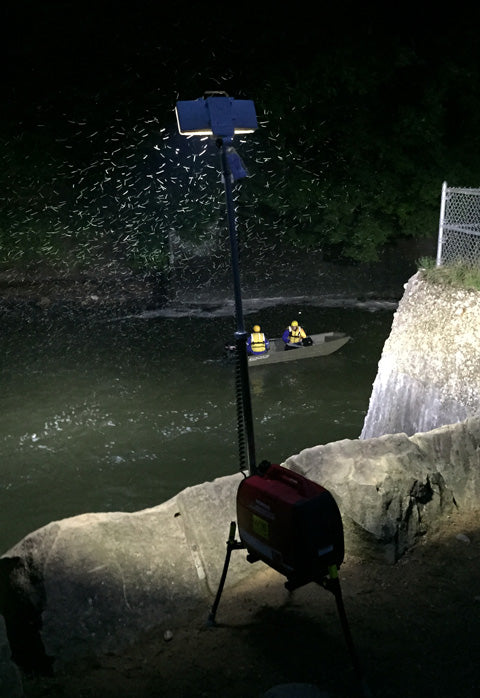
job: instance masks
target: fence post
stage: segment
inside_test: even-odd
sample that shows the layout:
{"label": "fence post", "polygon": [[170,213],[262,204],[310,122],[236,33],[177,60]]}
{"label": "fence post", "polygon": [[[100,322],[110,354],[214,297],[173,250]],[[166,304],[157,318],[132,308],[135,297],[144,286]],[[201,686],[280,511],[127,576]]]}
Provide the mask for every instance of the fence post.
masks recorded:
{"label": "fence post", "polygon": [[443,238],[444,219],[445,211],[446,194],[447,188],[447,183],[448,182],[444,181],[442,186],[441,201],[440,213],[439,228],[437,248],[436,266],[438,267],[441,266],[442,246]]}

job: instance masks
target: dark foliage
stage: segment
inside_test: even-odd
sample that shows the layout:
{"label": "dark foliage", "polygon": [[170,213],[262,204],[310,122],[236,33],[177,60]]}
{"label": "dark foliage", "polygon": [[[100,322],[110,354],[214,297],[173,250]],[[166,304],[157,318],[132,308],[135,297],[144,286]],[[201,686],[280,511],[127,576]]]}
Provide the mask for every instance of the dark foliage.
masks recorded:
{"label": "dark foliage", "polygon": [[166,9],[150,2],[123,5],[98,4],[94,8],[72,1],[64,3],[2,3],[6,71],[3,76],[4,111],[0,125],[3,159],[0,175],[0,264],[6,267],[43,261],[67,269],[91,265],[94,259],[119,261],[134,269],[164,267],[175,240],[208,245],[225,223],[214,145],[183,140],[177,135],[173,109],[176,99],[195,99],[211,88],[255,101],[261,129],[238,147],[251,176],[236,186],[238,212],[246,239],[272,232],[301,247],[322,249],[325,256],[372,262],[392,239],[436,235],[442,181],[459,186],[478,186],[480,167],[477,155],[480,136],[480,46],[475,31],[477,10],[452,14],[447,24],[433,26],[431,17],[403,10],[399,16],[364,4],[339,3],[332,9],[255,8],[254,14],[238,12],[228,18],[221,6],[187,17],[176,8]]}

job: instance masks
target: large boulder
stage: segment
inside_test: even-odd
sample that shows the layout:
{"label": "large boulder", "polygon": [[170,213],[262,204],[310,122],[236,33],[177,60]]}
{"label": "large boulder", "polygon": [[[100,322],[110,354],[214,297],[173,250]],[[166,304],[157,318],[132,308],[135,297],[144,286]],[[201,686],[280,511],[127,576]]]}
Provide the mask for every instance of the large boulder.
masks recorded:
{"label": "large boulder", "polygon": [[[73,660],[123,649],[152,627],[162,634],[172,628],[180,615],[204,604],[206,619],[222,574],[230,523],[236,519],[236,493],[242,476],[238,474],[188,488],[160,506],[134,513],[87,514],[51,523],[25,537],[1,559],[0,576],[4,591],[3,613],[15,662],[22,668],[47,673]],[[412,437],[401,434],[366,440],[345,440],[305,450],[287,460],[284,464],[328,488],[337,501],[344,521],[346,554],[381,556],[386,562],[393,562],[454,507],[477,507],[480,488],[480,419],[471,420]],[[247,564],[244,551],[232,555],[226,585],[235,585],[264,563]]]}
{"label": "large boulder", "polygon": [[[23,694],[21,678],[18,667],[12,660],[10,644],[7,635],[6,625],[4,618],[0,615],[0,697],[11,698],[20,698]],[[14,558],[0,559],[0,610],[2,613],[6,612],[6,607],[10,590],[9,581],[10,574],[17,564],[17,560]]]}
{"label": "large boulder", "polygon": [[440,426],[462,421],[478,412],[480,397],[480,373],[478,369],[478,348],[480,344],[480,295],[478,291],[455,288],[429,282],[419,272],[406,283],[404,294],[394,315],[391,331],[383,349],[360,438],[371,438],[386,434],[403,433],[410,435],[435,429]]}
{"label": "large boulder", "polygon": [[[102,653],[130,644],[138,635],[153,627],[166,631],[180,612],[184,613],[203,600],[206,606],[221,577],[230,525],[235,518],[235,493],[242,475],[238,474],[184,490],[176,497],[157,507],[134,513],[92,513],[54,522],[30,534],[10,550],[0,561],[13,563],[8,576],[8,602],[2,611],[11,634],[12,656],[21,668],[47,674],[55,664],[67,662],[78,656]],[[232,559],[230,580],[238,580],[249,573],[249,566]]]}
{"label": "large boulder", "polygon": [[7,637],[4,619],[0,615],[0,697],[5,698],[21,698],[23,695],[22,683],[20,673],[18,668],[11,658],[11,652]]}
{"label": "large boulder", "polygon": [[480,418],[476,418],[409,437],[405,434],[395,434],[367,440],[346,440],[306,449],[286,460],[284,465],[329,489],[335,497],[342,513],[348,549],[364,555],[380,556],[393,563],[424,534],[457,506],[466,509],[478,506],[480,487]]}

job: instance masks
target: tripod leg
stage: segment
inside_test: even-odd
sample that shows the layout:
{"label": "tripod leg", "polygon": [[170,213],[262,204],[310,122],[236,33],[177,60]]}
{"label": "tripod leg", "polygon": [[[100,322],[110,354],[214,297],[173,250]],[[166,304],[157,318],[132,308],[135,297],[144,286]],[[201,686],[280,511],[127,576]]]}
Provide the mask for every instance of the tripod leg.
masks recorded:
{"label": "tripod leg", "polygon": [[231,521],[229,535],[227,542],[227,550],[223,569],[219,585],[215,599],[208,617],[208,625],[214,626],[216,624],[215,617],[223,590],[228,570],[232,550],[235,549],[244,547],[242,544],[235,541],[236,523]]}
{"label": "tripod leg", "polygon": [[357,654],[355,648],[345,610],[341,588],[336,565],[329,566],[329,578],[325,585],[334,595],[340,620],[345,638],[357,679],[359,683],[361,698],[371,698],[371,692],[366,684]]}

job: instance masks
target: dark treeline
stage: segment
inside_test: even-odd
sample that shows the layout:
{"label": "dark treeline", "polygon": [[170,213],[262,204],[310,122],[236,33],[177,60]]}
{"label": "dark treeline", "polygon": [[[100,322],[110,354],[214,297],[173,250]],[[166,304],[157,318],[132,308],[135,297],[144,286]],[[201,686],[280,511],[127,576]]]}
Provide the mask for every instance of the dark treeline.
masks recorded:
{"label": "dark treeline", "polygon": [[475,34],[476,16],[452,12],[446,24],[404,10],[402,16],[340,2],[335,9],[261,9],[224,18],[220,11],[189,16],[142,2],[127,10],[122,6],[108,12],[68,2],[35,4],[6,2],[2,6],[6,71],[3,76],[4,107],[1,118],[2,164],[0,172],[0,263],[4,269],[41,263],[66,269],[89,267],[94,260],[119,262],[134,270],[163,267],[174,242],[208,244],[224,228],[224,211],[214,144],[178,137],[173,110],[177,99],[197,99],[207,90],[223,90],[234,97],[254,99],[261,128],[253,135],[235,144],[251,175],[236,186],[240,233],[247,239],[272,233],[299,246],[323,250],[326,258],[372,261],[394,240],[437,233],[441,184],[477,187],[480,183],[480,44]]}

